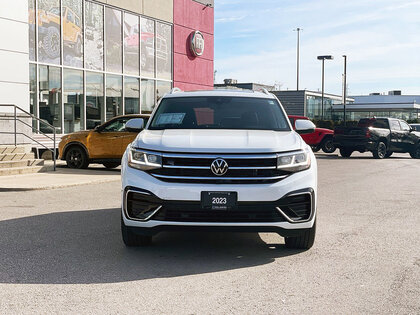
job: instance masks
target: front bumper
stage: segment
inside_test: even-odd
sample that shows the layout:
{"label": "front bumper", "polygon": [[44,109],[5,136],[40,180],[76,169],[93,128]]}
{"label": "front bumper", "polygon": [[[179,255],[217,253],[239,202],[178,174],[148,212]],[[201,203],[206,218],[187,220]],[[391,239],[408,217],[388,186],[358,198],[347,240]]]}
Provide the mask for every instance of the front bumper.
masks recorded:
{"label": "front bumper", "polygon": [[[122,161],[122,216],[124,224],[135,233],[146,235],[152,235],[162,231],[183,230],[213,230],[259,232],[275,232],[285,236],[295,235],[301,233],[306,229],[312,228],[316,217],[317,191],[317,169],[315,157],[311,157],[313,162],[308,170],[295,173],[277,182],[265,184],[214,184],[172,183],[159,180],[145,172],[134,169],[127,166],[125,154]],[[235,191],[238,195],[238,209],[228,210],[224,213],[217,210],[212,215],[202,210],[200,202],[202,191]],[[293,193],[311,195],[310,214],[302,219],[296,222],[287,219],[280,211],[276,211],[277,206]],[[149,196],[148,203],[157,206],[150,209],[155,211],[159,205],[163,207],[143,220],[139,220],[127,213],[127,194],[130,190],[134,193],[145,192]],[[243,212],[249,210],[250,217]]]}

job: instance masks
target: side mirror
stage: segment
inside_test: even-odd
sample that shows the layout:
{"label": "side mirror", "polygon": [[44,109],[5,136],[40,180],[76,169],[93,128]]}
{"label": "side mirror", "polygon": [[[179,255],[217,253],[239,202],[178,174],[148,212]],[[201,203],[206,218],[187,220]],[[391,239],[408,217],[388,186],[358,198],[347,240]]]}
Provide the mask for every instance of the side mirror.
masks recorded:
{"label": "side mirror", "polygon": [[142,118],[133,118],[128,121],[125,126],[126,131],[133,132],[140,132],[143,128],[144,130],[144,119]]}
{"label": "side mirror", "polygon": [[303,134],[307,134],[315,132],[315,130],[316,126],[311,122],[312,121],[299,119],[295,121],[295,130],[298,134],[302,135]]}

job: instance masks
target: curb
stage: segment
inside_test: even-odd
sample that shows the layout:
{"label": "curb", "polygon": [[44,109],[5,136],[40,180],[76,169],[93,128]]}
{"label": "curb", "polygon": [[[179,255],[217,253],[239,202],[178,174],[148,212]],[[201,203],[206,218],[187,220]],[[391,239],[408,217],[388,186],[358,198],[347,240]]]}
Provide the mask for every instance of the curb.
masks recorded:
{"label": "curb", "polygon": [[112,179],[100,180],[82,183],[75,183],[63,184],[46,186],[36,187],[0,187],[0,193],[3,192],[15,192],[26,191],[47,190],[51,190],[63,188],[79,186],[93,184],[106,183],[119,181],[122,179],[118,178],[116,179]]}

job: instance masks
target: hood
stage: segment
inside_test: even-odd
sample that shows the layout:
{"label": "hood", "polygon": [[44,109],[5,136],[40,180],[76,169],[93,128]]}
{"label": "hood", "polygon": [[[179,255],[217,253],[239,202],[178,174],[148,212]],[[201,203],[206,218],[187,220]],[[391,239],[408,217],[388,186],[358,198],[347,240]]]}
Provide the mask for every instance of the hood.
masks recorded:
{"label": "hood", "polygon": [[192,152],[211,153],[262,153],[288,151],[301,149],[304,144],[300,136],[295,131],[286,131],[282,132],[267,130],[186,130],[168,129],[166,130],[143,130],[137,137],[133,143],[135,147],[148,150],[168,152]]}
{"label": "hood", "polygon": [[334,132],[333,130],[324,128],[317,128],[316,127],[315,132],[322,132],[328,134],[333,134]]}
{"label": "hood", "polygon": [[84,130],[82,131],[72,132],[72,133],[68,135],[82,135],[86,134],[86,135],[90,133],[92,130]]}
{"label": "hood", "polygon": [[85,130],[81,131],[73,132],[72,133],[65,135],[61,137],[62,140],[67,139],[76,138],[80,138],[84,136],[87,137],[92,130]]}

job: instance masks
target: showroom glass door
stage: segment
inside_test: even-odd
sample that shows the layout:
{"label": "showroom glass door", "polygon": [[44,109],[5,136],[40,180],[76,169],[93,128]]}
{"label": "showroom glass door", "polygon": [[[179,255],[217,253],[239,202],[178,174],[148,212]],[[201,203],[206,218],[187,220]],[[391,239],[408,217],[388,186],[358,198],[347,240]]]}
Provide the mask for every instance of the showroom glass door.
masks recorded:
{"label": "showroom glass door", "polygon": [[[62,117],[61,94],[61,68],[49,66],[40,65],[39,68],[39,118],[47,122],[56,128],[56,133],[62,133]],[[51,133],[52,129],[44,124],[40,124],[40,130],[45,133]]]}

